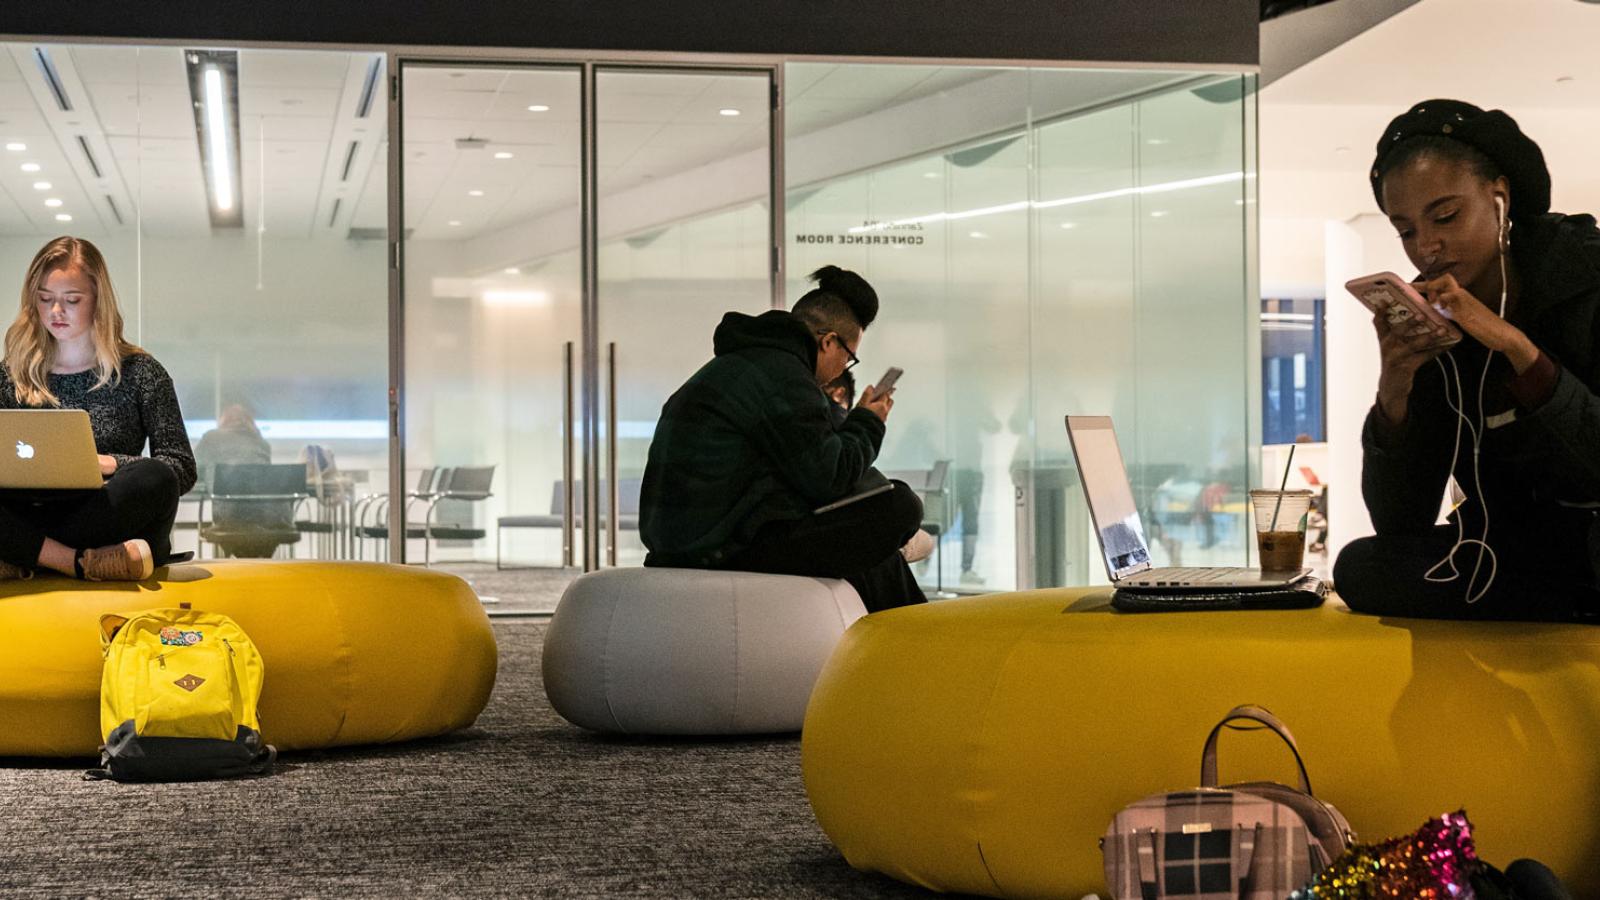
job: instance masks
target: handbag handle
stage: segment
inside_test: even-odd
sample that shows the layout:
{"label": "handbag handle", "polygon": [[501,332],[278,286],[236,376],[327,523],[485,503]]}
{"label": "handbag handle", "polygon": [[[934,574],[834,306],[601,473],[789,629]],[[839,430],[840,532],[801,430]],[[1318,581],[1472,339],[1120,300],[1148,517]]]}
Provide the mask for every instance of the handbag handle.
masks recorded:
{"label": "handbag handle", "polygon": [[1225,716],[1210,732],[1203,751],[1202,764],[1201,787],[1214,788],[1218,786],[1217,745],[1221,730],[1235,720],[1250,720],[1268,728],[1280,737],[1288,746],[1293,754],[1298,769],[1300,790],[1309,796],[1313,794],[1306,768],[1294,738],[1287,727],[1276,717],[1264,708],[1249,704],[1236,707],[1228,712]]}

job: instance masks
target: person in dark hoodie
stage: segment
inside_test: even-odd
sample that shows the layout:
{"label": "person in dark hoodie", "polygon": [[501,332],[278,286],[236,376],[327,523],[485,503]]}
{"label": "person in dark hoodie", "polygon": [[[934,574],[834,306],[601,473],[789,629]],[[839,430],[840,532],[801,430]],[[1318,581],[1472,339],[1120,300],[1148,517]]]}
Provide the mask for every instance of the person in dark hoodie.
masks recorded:
{"label": "person in dark hoodie", "polygon": [[[1600,615],[1600,232],[1593,216],[1550,214],[1550,177],[1540,150],[1506,113],[1449,99],[1420,102],[1385,128],[1371,173],[1373,192],[1419,272],[1417,287],[1427,300],[1450,315],[1465,337],[1447,352],[1374,316],[1382,359],[1377,399],[1364,424],[1362,489],[1377,535],[1350,543],[1339,556],[1332,575],[1341,597],[1355,611],[1386,615],[1443,618],[1571,621]],[[1434,525],[1451,475],[1466,498],[1455,505],[1449,526]]]}
{"label": "person in dark hoodie", "polygon": [[855,587],[869,612],[926,601],[900,549],[918,533],[922,502],[906,484],[893,481],[893,489],[819,515],[813,510],[856,493],[879,452],[894,399],[865,388],[854,408],[835,426],[824,387],[859,362],[856,352],[880,305],[876,293],[860,275],[828,265],[810,276],[815,285],[789,312],[774,310],[755,316],[726,313],[714,336],[714,356],[667,400],[657,425],[641,487],[640,535],[648,550],[645,566],[724,569],[843,578]]}

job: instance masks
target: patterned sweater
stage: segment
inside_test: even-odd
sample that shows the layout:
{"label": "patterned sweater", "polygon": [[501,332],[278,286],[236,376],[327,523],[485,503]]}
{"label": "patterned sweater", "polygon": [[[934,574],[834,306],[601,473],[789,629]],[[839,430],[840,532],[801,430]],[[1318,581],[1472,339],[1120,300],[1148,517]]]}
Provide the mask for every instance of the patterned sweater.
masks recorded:
{"label": "patterned sweater", "polygon": [[[131,354],[123,358],[121,382],[93,389],[98,377],[92,369],[78,373],[49,375],[49,385],[63,408],[88,411],[98,453],[115,457],[120,467],[141,456],[148,440],[151,457],[173,468],[181,494],[191,490],[196,480],[196,465],[171,378],[161,364],[148,354]],[[0,365],[0,409],[22,408],[16,397],[14,387],[4,367]]]}

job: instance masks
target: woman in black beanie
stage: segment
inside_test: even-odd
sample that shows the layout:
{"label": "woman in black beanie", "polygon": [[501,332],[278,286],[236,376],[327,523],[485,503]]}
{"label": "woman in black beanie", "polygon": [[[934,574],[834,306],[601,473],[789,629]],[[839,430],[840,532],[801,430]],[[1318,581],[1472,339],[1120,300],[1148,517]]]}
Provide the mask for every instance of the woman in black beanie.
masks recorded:
{"label": "woman in black beanie", "polygon": [[[1364,426],[1363,492],[1377,535],[1348,544],[1336,562],[1333,578],[1343,600],[1356,611],[1395,616],[1562,621],[1600,616],[1600,256],[1600,234],[1593,216],[1550,214],[1550,177],[1541,152],[1507,114],[1448,99],[1419,103],[1392,122],[1381,137],[1370,177],[1375,196],[1419,272],[1416,285],[1426,298],[1454,319],[1465,338],[1447,351],[1374,317],[1382,361],[1377,398]],[[1451,475],[1460,490],[1447,526],[1434,525]]]}

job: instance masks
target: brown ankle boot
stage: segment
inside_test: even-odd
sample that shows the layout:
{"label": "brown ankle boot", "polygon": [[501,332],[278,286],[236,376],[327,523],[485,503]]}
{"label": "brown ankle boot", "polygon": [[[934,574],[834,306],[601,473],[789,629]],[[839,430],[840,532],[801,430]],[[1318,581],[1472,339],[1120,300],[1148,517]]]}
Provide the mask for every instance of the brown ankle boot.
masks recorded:
{"label": "brown ankle boot", "polygon": [[146,541],[136,539],[110,546],[80,551],[77,562],[77,567],[82,578],[91,581],[140,581],[151,577],[154,568],[153,555]]}

